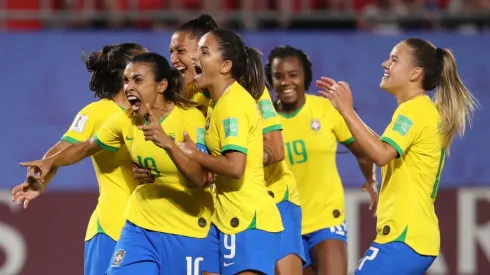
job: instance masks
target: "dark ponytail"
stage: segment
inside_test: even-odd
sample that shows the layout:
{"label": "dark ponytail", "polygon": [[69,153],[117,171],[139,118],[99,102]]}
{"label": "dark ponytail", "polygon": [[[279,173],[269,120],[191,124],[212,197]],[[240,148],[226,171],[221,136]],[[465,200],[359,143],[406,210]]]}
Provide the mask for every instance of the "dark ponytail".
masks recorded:
{"label": "dark ponytail", "polygon": [[185,98],[186,86],[185,82],[181,73],[177,69],[170,66],[166,58],[156,53],[147,53],[138,55],[133,58],[132,63],[140,63],[138,62],[149,64],[153,69],[154,77],[154,81],[159,82],[166,79],[168,84],[167,88],[164,92],[163,96],[166,101],[171,101],[181,108],[186,109],[197,106],[196,104],[189,100]]}
{"label": "dark ponytail", "polygon": [[103,99],[104,98],[111,99],[122,90],[123,86],[122,72],[134,56],[148,51],[143,46],[132,43],[121,43],[123,44],[107,45],[99,52],[93,52],[86,57],[82,53],[82,59],[88,71],[93,73],[89,85],[89,89],[94,92],[96,97]]}
{"label": "dark ponytail", "polygon": [[165,100],[172,101],[181,108],[186,109],[197,106],[195,103],[185,97],[187,89],[184,79],[180,71],[175,68],[169,68],[169,75],[167,80],[168,82],[168,87],[164,94]]}
{"label": "dark ponytail", "polygon": [[251,48],[245,46],[246,50],[246,64],[245,71],[239,79],[238,82],[251,94],[254,99],[258,100],[262,95],[264,91],[265,87],[265,80],[261,58],[261,54],[257,49]]}
{"label": "dark ponytail", "polygon": [[217,39],[219,44],[219,49],[223,60],[229,60],[232,62],[231,75],[235,79],[249,92],[254,99],[258,100],[263,94],[265,87],[265,80],[262,62],[260,57],[261,53],[256,49],[247,47],[241,37],[233,31],[219,29],[221,30],[215,30],[211,32]]}

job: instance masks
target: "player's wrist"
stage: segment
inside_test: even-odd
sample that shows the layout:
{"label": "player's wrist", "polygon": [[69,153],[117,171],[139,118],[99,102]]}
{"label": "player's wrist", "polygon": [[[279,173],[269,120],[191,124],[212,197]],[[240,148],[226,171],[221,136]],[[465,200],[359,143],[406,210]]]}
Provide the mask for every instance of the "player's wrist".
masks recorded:
{"label": "player's wrist", "polygon": [[339,111],[346,121],[347,118],[357,117],[357,115],[354,109],[352,108],[347,108],[340,111]]}

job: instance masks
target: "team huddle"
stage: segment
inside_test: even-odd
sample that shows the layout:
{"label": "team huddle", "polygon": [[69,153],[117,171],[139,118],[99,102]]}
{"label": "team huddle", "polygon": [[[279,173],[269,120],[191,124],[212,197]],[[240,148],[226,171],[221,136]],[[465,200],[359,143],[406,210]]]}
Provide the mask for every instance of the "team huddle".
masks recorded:
{"label": "team huddle", "polygon": [[[90,219],[85,238],[84,275],[116,274],[188,274],[342,275],[347,274],[347,230],[343,187],[336,166],[337,143],[343,143],[356,158],[366,181],[362,187],[371,198],[370,210],[377,216],[376,238],[358,264],[355,274],[398,275],[424,274],[439,254],[440,236],[434,205],[445,158],[457,131],[461,137],[478,103],[459,78],[454,57],[449,50],[436,47],[429,42],[418,38],[407,39],[396,45],[382,65],[384,73],[379,87],[396,97],[398,107],[384,133],[380,137],[366,125],[354,111],[352,94],[348,83],[323,76],[314,83],[322,91],[317,95],[306,94],[313,82],[311,61],[302,50],[289,46],[278,46],[271,51],[264,67],[258,51],[247,46],[239,35],[232,31],[221,29],[212,17],[204,15],[187,22],[174,32],[170,44],[170,61],[138,44],[128,43],[108,45],[84,58],[85,65],[92,75],[89,87],[100,100],[87,105],[78,113],[69,129],[41,160],[20,163],[28,169],[28,178],[12,190],[13,200],[24,207],[42,194],[59,167],[71,165],[91,156],[99,187],[98,203]],[[382,167],[382,185],[378,196],[375,166]],[[271,100],[269,88],[277,94],[277,100]],[[426,94],[434,90],[434,98]]]}

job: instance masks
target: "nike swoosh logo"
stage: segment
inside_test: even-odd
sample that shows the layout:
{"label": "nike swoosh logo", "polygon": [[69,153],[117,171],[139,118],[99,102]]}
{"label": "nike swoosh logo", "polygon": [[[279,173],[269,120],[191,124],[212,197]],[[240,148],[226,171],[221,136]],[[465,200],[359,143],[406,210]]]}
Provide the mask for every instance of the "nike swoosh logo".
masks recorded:
{"label": "nike swoosh logo", "polygon": [[127,136],[124,138],[129,141],[129,140],[133,140],[135,138],[131,138]]}
{"label": "nike swoosh logo", "polygon": [[234,264],[234,262],[230,263],[223,263],[224,268],[225,267],[230,266]]}

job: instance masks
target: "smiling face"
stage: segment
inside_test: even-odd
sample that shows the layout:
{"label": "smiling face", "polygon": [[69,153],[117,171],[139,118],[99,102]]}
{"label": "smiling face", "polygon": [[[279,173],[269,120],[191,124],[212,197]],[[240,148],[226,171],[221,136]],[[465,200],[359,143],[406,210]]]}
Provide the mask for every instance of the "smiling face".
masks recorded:
{"label": "smiling face", "polygon": [[224,74],[230,73],[232,64],[230,60],[223,60],[219,46],[219,42],[216,36],[211,33],[206,33],[200,40],[198,44],[198,49],[196,53],[193,57],[193,60],[195,71],[194,79],[196,87],[201,88],[206,88],[210,86],[216,78]]}
{"label": "smiling face", "polygon": [[302,98],[304,98],[305,92],[305,79],[304,70],[300,59],[296,56],[289,56],[281,58],[274,58],[272,62],[271,69],[272,83],[279,99],[283,104],[294,105]]}
{"label": "smiling face", "polygon": [[173,66],[179,70],[182,74],[184,78],[186,85],[191,84],[194,80],[194,76],[195,72],[191,57],[197,50],[198,38],[190,38],[190,33],[185,31],[181,31],[179,32],[175,32],[172,36],[170,44],[169,49],[171,55],[170,59]]}
{"label": "smiling face", "polygon": [[418,70],[421,68],[416,68],[413,64],[410,53],[410,49],[408,45],[404,42],[399,42],[392,50],[389,57],[386,61],[381,64],[384,70],[384,74],[381,81],[380,86],[383,90],[387,91],[392,94],[396,94],[400,90],[408,86],[413,82],[416,81],[420,73]]}
{"label": "smiling face", "polygon": [[123,74],[124,84],[124,90],[134,115],[137,116],[142,117],[148,113],[146,106],[146,102],[151,106],[153,106],[157,100],[157,97],[162,97],[162,94],[167,87],[167,80],[165,79],[160,82],[156,82],[153,68],[149,63],[138,62],[134,63],[132,62],[127,65]]}

